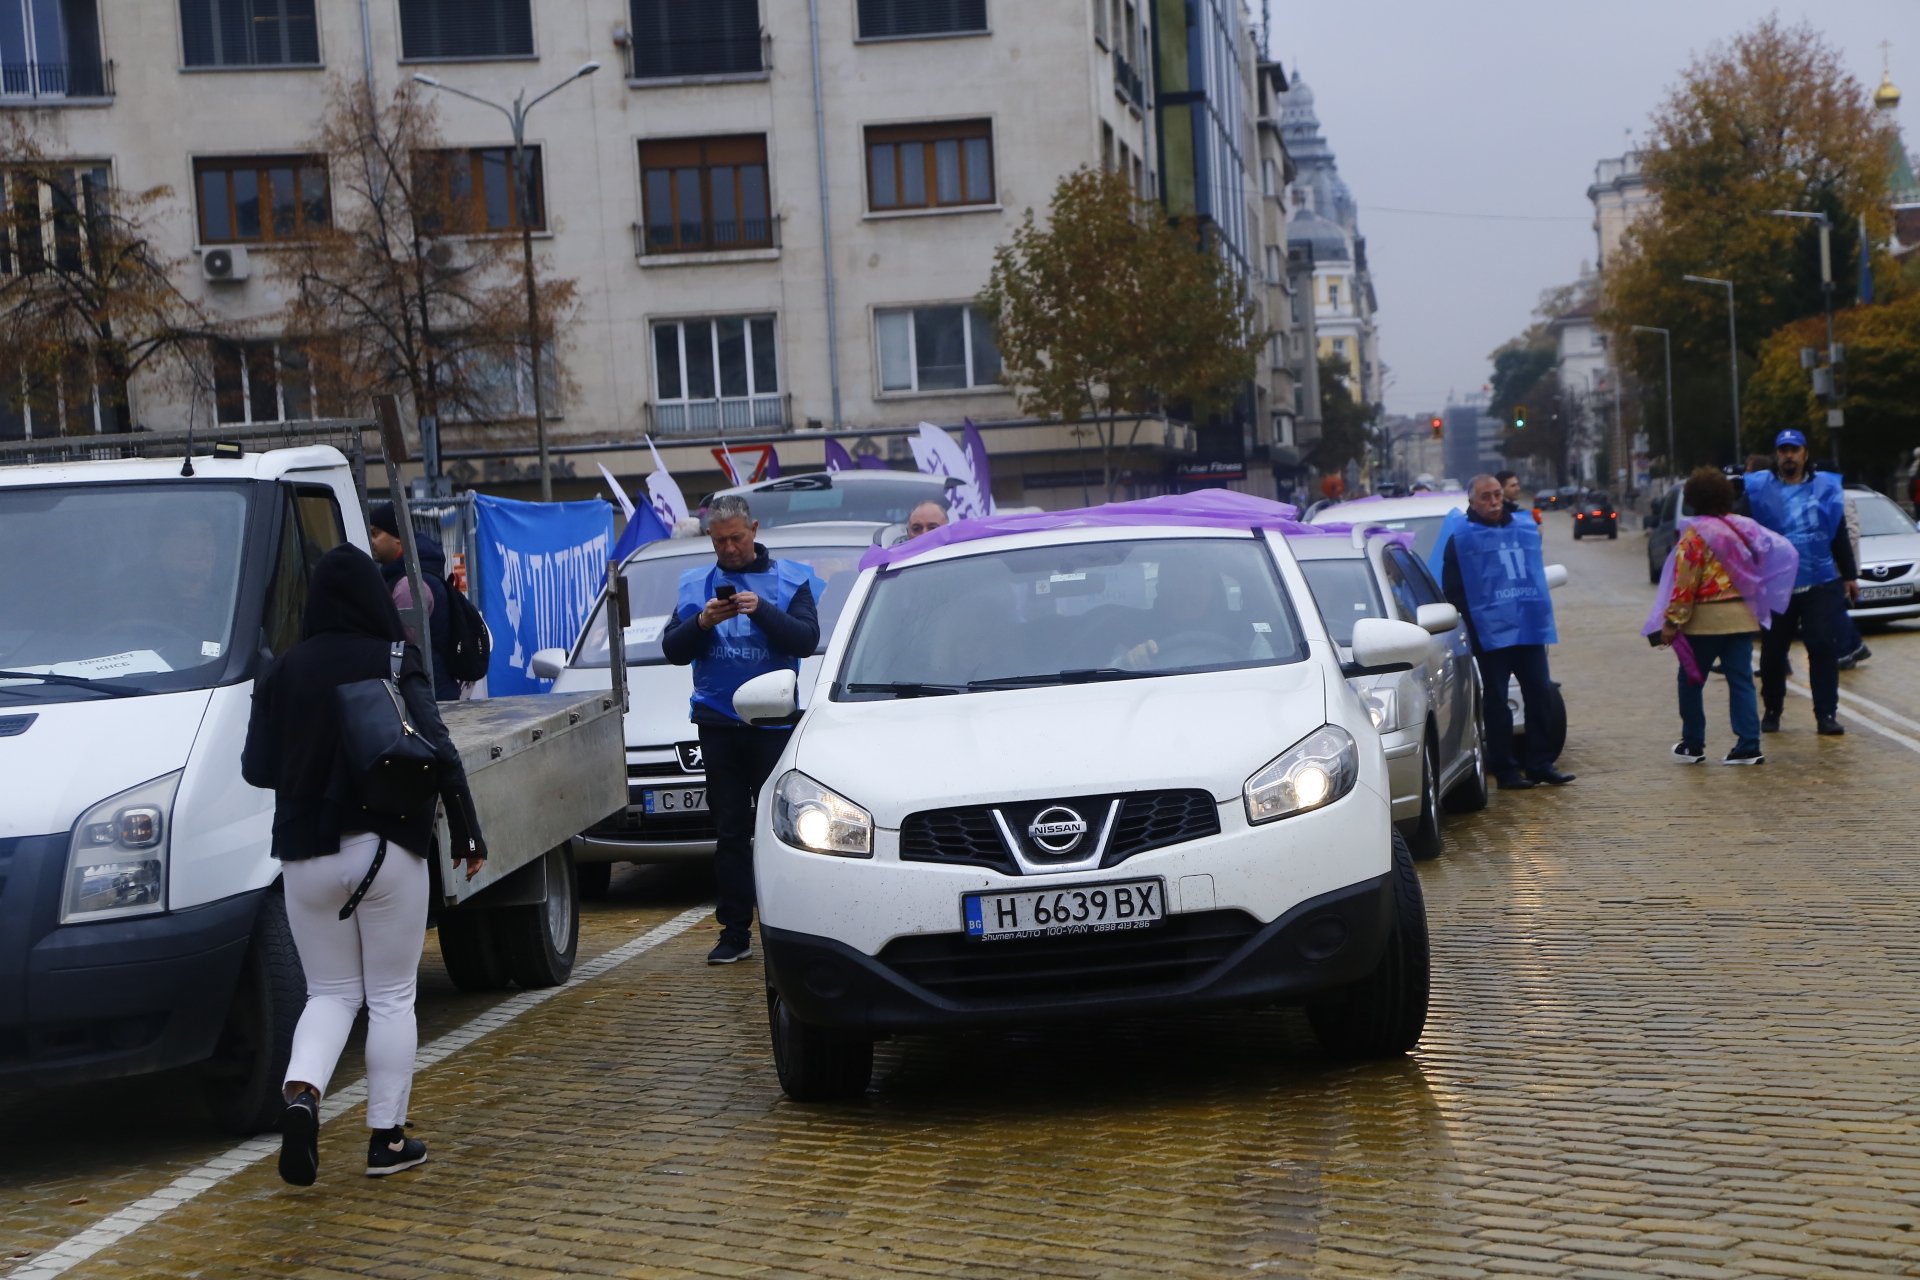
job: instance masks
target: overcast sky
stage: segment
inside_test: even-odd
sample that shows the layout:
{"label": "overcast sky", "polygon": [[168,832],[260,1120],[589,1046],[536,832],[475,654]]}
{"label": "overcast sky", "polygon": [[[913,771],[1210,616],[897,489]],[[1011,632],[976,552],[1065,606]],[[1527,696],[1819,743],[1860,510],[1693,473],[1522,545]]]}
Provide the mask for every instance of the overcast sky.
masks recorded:
{"label": "overcast sky", "polygon": [[[1587,191],[1598,159],[1621,155],[1694,55],[1775,11],[1790,25],[1805,19],[1833,45],[1869,93],[1881,81],[1882,41],[1891,41],[1891,74],[1905,96],[1900,113],[1909,150],[1920,144],[1920,0],[1828,0],[1817,7],[1794,0],[1612,0],[1596,5],[1566,5],[1554,0],[1370,0],[1358,5],[1337,0],[1271,0],[1271,53],[1313,87],[1322,129],[1358,202],[1378,299],[1388,412],[1422,414],[1479,390],[1489,375],[1488,353],[1527,325],[1541,289],[1570,281],[1597,255]],[[1395,209],[1526,217],[1532,221],[1395,213]]]}

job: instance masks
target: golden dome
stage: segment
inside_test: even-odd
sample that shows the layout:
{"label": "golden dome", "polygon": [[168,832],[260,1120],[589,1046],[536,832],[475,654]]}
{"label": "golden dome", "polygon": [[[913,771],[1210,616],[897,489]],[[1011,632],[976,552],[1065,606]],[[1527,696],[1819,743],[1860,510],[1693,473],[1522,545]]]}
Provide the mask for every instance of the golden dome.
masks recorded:
{"label": "golden dome", "polygon": [[1897,108],[1901,100],[1901,93],[1891,80],[1890,73],[1883,72],[1883,79],[1873,96],[1874,105],[1878,108],[1890,110]]}

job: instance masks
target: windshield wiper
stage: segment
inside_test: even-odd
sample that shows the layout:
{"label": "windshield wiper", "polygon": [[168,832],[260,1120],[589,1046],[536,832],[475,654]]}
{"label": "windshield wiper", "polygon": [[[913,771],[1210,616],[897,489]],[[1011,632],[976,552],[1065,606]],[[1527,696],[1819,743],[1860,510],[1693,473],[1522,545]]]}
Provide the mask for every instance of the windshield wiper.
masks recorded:
{"label": "windshield wiper", "polygon": [[1129,670],[1111,667],[1072,669],[1056,672],[978,679],[969,682],[968,689],[996,689],[1086,683],[1151,677],[1164,672]]}
{"label": "windshield wiper", "polygon": [[958,694],[967,691],[958,686],[919,682],[855,682],[843,686],[848,693],[890,693],[897,697],[914,697]]}
{"label": "windshield wiper", "polygon": [[52,673],[8,670],[0,670],[0,679],[25,679],[36,680],[46,683],[91,689],[112,696],[121,697],[149,694],[149,690],[128,686],[113,684],[94,678]]}

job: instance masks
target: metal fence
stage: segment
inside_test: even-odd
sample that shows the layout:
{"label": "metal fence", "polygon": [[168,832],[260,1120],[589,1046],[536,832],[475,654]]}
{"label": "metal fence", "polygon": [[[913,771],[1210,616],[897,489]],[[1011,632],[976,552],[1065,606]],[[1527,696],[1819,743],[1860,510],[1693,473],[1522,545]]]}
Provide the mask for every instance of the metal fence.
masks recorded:
{"label": "metal fence", "polygon": [[477,517],[474,492],[468,492],[446,497],[408,500],[408,511],[415,533],[433,537],[446,552],[448,581],[461,587],[476,606],[482,606],[481,582],[477,572]]}

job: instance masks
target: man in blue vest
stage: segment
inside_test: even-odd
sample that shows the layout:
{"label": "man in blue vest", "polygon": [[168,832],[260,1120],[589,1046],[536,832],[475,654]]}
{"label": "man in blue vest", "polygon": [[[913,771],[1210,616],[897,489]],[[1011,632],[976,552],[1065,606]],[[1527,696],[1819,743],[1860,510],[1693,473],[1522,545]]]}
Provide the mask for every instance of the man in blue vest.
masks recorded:
{"label": "man in blue vest", "polygon": [[1798,634],[1807,650],[1808,674],[1818,734],[1836,736],[1846,733],[1837,716],[1839,645],[1847,626],[1846,609],[1857,598],[1857,566],[1846,527],[1844,490],[1839,475],[1812,471],[1803,432],[1786,428],[1776,436],[1774,470],[1750,472],[1745,479],[1745,500],[1754,520],[1792,542],[1801,557],[1789,606],[1762,635],[1761,668],[1762,732],[1778,732],[1784,702],[1789,647]]}
{"label": "man in blue vest", "polygon": [[749,679],[776,670],[798,671],[800,660],[814,653],[821,636],[816,607],[817,582],[809,565],[773,559],[755,539],[758,526],[744,497],[722,495],[707,510],[707,531],[715,551],[716,565],[685,571],[680,580],[675,614],[660,641],[668,662],[693,666],[694,686],[690,718],[697,728],[707,779],[707,794],[717,833],[715,865],[721,938],[707,957],[709,964],[729,964],[751,956],[750,931],[755,899],[752,853],[753,803],[791,737],[792,726],[751,726],[736,717],[733,693]]}
{"label": "man in blue vest", "polygon": [[[1481,474],[1471,480],[1467,511],[1449,517],[1439,550],[1440,576],[1446,597],[1459,610],[1481,673],[1489,769],[1503,789],[1526,789],[1540,783],[1562,786],[1575,778],[1556,769],[1544,728],[1555,715],[1546,646],[1557,641],[1552,605],[1542,560],[1540,529],[1530,516],[1522,521],[1505,508],[1501,482],[1492,475]],[[1510,679],[1519,680],[1529,726],[1525,762],[1514,759],[1512,714],[1504,696]]]}

